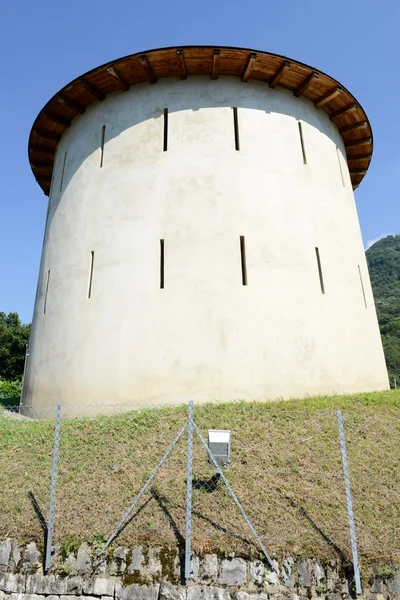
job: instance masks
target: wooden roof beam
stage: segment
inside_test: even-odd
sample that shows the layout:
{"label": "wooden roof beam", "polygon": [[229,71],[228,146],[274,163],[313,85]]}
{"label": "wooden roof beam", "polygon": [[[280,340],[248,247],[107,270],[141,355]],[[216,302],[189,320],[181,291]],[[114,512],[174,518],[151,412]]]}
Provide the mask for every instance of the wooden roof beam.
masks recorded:
{"label": "wooden roof beam", "polygon": [[48,140],[54,141],[58,142],[60,140],[61,134],[60,134],[53,132],[48,131],[40,128],[35,127],[33,131],[35,132],[37,136],[44,138]]}
{"label": "wooden roof beam", "polygon": [[151,66],[148,61],[147,56],[143,54],[139,58],[140,63],[145,72],[150,83],[153,84],[157,83],[157,78]]}
{"label": "wooden roof beam", "polygon": [[349,142],[351,143],[345,144],[346,151],[347,150],[352,148],[356,148],[361,146],[368,145],[372,143],[372,138],[368,137],[370,138],[365,138],[360,140]]}
{"label": "wooden roof beam", "polygon": [[187,78],[186,64],[185,63],[184,53],[183,49],[177,49],[177,53],[176,51],[177,56],[179,75],[181,80],[186,80]]}
{"label": "wooden roof beam", "polygon": [[37,168],[52,168],[54,164],[54,160],[53,160],[47,159],[49,160],[37,160],[30,162],[31,167],[32,169]]}
{"label": "wooden roof beam", "polygon": [[212,66],[211,79],[213,80],[218,79],[219,75],[220,65],[220,49],[214,49],[213,51]]}
{"label": "wooden roof beam", "polygon": [[43,113],[46,118],[55,123],[65,127],[69,127],[71,123],[71,120],[57,115],[46,110],[44,110]]}
{"label": "wooden roof beam", "polygon": [[82,104],[74,100],[68,98],[63,95],[59,94],[57,96],[57,100],[62,104],[82,114],[85,112],[86,107]]}
{"label": "wooden roof beam", "polygon": [[350,114],[358,109],[360,107],[355,103],[352,104],[337,111],[331,114],[330,117],[331,120],[334,120],[343,116]]}
{"label": "wooden roof beam", "polygon": [[247,82],[250,77],[257,58],[257,54],[253,52],[251,53],[250,53],[246,68],[244,73],[241,78],[243,82]]}
{"label": "wooden roof beam", "polygon": [[120,86],[123,91],[128,91],[130,87],[129,85],[123,77],[117,70],[115,66],[111,64],[106,68],[107,72],[117,80]]}
{"label": "wooden roof beam", "polygon": [[342,92],[342,88],[340,86],[336,86],[336,87],[329,91],[324,95],[314,102],[314,106],[317,108],[320,108],[329,102],[336,97]]}
{"label": "wooden roof beam", "polygon": [[347,159],[347,162],[355,162],[365,160],[369,160],[373,157],[372,156],[371,154],[366,154],[355,157],[352,157]]}
{"label": "wooden roof beam", "polygon": [[79,81],[80,84],[99,101],[103,101],[106,95],[102,92],[95,86],[84,78],[80,78]]}
{"label": "wooden roof beam", "polygon": [[368,124],[366,121],[362,121],[362,122],[355,123],[353,124],[340,129],[340,133],[342,134],[346,132],[354,131],[366,128],[367,126],[368,128]]}
{"label": "wooden roof beam", "polygon": [[45,145],[30,145],[29,148],[29,152],[33,154],[35,153],[39,153],[44,156],[46,156],[49,158],[54,158],[55,154],[55,148],[50,147]]}
{"label": "wooden roof beam", "polygon": [[291,62],[287,60],[285,60],[281,66],[280,66],[272,77],[269,82],[269,87],[274,88],[277,86],[287,70],[291,67]]}
{"label": "wooden roof beam", "polygon": [[303,95],[306,91],[314,82],[319,77],[319,73],[315,71],[308,76],[301,83],[293,92],[293,94],[297,97]]}
{"label": "wooden roof beam", "polygon": [[367,170],[368,169],[364,169],[360,170],[350,170],[350,175],[358,176],[362,177],[366,174]]}

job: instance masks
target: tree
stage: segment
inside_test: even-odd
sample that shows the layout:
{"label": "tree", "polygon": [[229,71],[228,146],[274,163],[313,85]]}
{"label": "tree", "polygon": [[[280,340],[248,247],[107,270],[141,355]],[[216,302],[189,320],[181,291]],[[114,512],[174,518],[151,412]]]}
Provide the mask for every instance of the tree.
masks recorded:
{"label": "tree", "polygon": [[384,237],[370,247],[366,253],[371,280],[385,355],[390,381],[392,385],[395,377],[400,385],[400,235]]}
{"label": "tree", "polygon": [[0,378],[8,380],[20,380],[23,374],[26,350],[26,344],[28,343],[30,334],[30,326],[22,323],[17,313],[8,313],[0,312]]}

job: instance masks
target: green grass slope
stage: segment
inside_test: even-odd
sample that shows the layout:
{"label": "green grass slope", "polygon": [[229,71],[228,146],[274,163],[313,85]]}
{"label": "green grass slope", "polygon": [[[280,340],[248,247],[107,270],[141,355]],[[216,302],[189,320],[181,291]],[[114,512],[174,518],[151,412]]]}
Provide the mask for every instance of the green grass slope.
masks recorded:
{"label": "green grass slope", "polygon": [[[296,554],[348,560],[351,555],[336,415],[336,409],[343,409],[359,549],[362,560],[386,563],[400,561],[400,390],[350,396],[310,398],[286,402],[212,404],[195,407],[195,420],[205,437],[209,428],[230,429],[232,433],[231,465],[224,472],[267,548],[273,555]],[[134,411],[114,416],[65,420],[62,424],[55,516],[55,542],[71,537],[83,540],[110,534],[186,420],[186,407]],[[34,421],[2,411],[0,417],[0,539],[11,536],[24,540],[43,540],[40,511],[47,520],[50,486],[54,421]],[[136,544],[162,546],[182,545],[185,531],[185,504],[187,439],[184,435],[136,508],[132,518],[114,544],[132,546]],[[223,483],[217,480],[199,440],[194,438],[193,548],[199,551],[235,552],[257,556],[257,546]]]}

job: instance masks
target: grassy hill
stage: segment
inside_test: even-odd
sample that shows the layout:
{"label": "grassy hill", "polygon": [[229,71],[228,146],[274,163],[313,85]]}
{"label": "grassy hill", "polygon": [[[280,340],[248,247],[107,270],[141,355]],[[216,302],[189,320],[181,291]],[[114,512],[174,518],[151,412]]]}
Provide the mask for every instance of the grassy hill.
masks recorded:
{"label": "grassy hill", "polygon": [[[352,396],[309,398],[287,402],[211,404],[195,407],[195,420],[205,437],[209,428],[230,429],[232,433],[231,463],[226,475],[266,546],[273,555],[293,554],[346,559],[351,557],[336,415],[336,409],[343,409],[359,550],[363,562],[400,563],[400,418],[400,389]],[[56,504],[55,541],[101,538],[109,535],[187,418],[186,407],[148,409],[110,416],[71,419],[62,422]],[[0,415],[0,540],[10,535],[22,539],[44,540],[40,514],[47,519],[49,499],[54,422],[30,420],[2,411]],[[137,512],[113,545],[182,546],[185,529],[185,503],[187,438],[183,436],[137,508]],[[206,454],[196,437],[194,445],[193,548],[199,551],[235,552],[258,556],[258,549],[225,487],[208,463]]]}
{"label": "grassy hill", "polygon": [[375,300],[387,365],[392,386],[395,376],[400,387],[400,235],[385,237],[371,246],[366,253]]}

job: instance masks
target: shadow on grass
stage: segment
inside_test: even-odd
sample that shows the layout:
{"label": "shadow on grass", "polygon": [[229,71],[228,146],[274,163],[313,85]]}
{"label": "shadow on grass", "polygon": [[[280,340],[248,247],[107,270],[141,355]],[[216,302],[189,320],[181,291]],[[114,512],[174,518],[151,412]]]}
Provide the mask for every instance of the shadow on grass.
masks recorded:
{"label": "shadow on grass", "polygon": [[173,532],[178,544],[178,548],[180,569],[180,576],[181,584],[185,584],[185,575],[184,571],[185,561],[185,539],[181,533],[177,524],[169,510],[167,505],[168,503],[168,499],[158,492],[156,488],[152,488],[150,492],[152,496],[159,506],[168,520],[171,526]]}
{"label": "shadow on grass", "polygon": [[202,490],[208,493],[213,493],[218,486],[220,479],[220,473],[217,473],[207,480],[203,480],[193,479],[192,484],[194,489]]}
{"label": "shadow on grass", "polygon": [[[180,531],[178,526],[175,521],[168,508],[169,500],[161,494],[156,488],[152,488],[151,493],[153,497],[156,501],[169,521],[174,534],[178,542],[179,554],[181,569],[181,576],[183,582],[184,580],[184,569],[185,539]],[[248,539],[238,534],[233,532],[192,508],[192,515],[212,526],[216,530],[242,542],[247,545],[256,547],[256,545]],[[180,506],[178,508],[186,512],[184,507]],[[193,480],[193,488],[195,485],[195,480]]]}
{"label": "shadow on grass", "polygon": [[[48,526],[47,522],[37,501],[32,491],[28,491],[28,496],[31,503],[34,511],[39,521],[41,527],[43,531],[43,546],[45,550],[47,545],[48,531]],[[43,569],[45,569],[45,556],[46,552],[44,550],[43,555]]]}
{"label": "shadow on grass", "polygon": [[322,538],[338,555],[343,566],[348,585],[349,595],[353,598],[357,598],[355,587],[354,568],[345,552],[320,528],[310,516],[304,507],[296,503],[293,498],[286,495],[285,498],[290,506],[299,512],[302,517],[307,520],[312,527]]}

